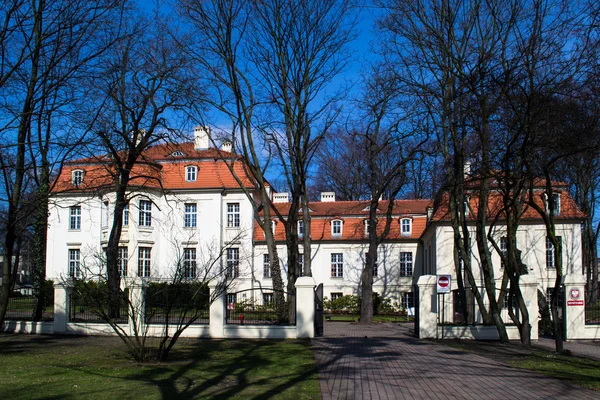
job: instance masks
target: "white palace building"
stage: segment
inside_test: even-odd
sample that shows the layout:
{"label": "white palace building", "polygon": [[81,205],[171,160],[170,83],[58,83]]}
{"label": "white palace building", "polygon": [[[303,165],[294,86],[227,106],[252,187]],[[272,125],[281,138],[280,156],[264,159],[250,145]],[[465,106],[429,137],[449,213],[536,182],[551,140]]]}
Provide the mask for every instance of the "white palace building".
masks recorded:
{"label": "white palace building", "polygon": [[[238,290],[256,287],[272,287],[264,234],[255,222],[251,203],[226,164],[231,157],[230,148],[211,149],[207,130],[195,128],[195,142],[157,145],[148,149],[134,170],[119,248],[121,273],[126,276],[139,276],[158,280],[171,278],[181,260],[190,278],[204,272],[206,268],[225,270],[234,276]],[[109,165],[100,157],[67,162],[54,185],[48,225],[47,278],[57,281],[70,276],[89,277],[102,272],[102,252],[107,242],[112,222],[114,193]],[[434,206],[433,200],[395,200],[392,227],[388,238],[379,248],[374,290],[404,308],[412,307],[415,284],[421,275],[454,274],[453,233],[443,199]],[[311,203],[312,273],[317,284],[323,283],[325,297],[332,298],[346,294],[358,294],[360,276],[368,246],[366,228],[368,201],[336,201],[334,193],[321,193],[321,201]],[[526,212],[519,229],[518,240],[524,262],[544,292],[553,284],[555,269],[554,249],[548,241],[542,219],[531,209]],[[557,184],[554,194],[557,198],[557,234],[562,238],[565,274],[582,274],[581,223],[584,216],[568,193],[566,185]],[[282,224],[274,222],[285,283],[286,257],[285,237]],[[234,170],[244,186],[253,191],[252,182],[246,177],[242,162],[234,163]],[[286,214],[288,194],[274,193],[274,203]],[[498,254],[493,254],[496,280],[502,280],[502,266]],[[493,233],[502,246],[503,228],[500,223]],[[478,254],[473,239],[473,266],[477,276]],[[544,193],[540,186],[539,202],[543,205]],[[498,201],[499,195],[491,195],[491,202]],[[477,198],[472,194],[470,202],[475,206]]]}

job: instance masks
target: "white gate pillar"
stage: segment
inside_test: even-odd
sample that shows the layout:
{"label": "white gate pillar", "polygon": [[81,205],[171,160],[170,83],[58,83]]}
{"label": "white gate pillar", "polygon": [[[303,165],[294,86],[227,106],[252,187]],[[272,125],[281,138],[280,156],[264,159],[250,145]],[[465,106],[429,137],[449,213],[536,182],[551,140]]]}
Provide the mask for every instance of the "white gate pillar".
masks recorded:
{"label": "white gate pillar", "polygon": [[418,289],[418,327],[416,327],[418,337],[422,339],[427,338],[436,338],[437,328],[437,317],[438,311],[436,287],[436,275],[425,275],[420,277],[419,278],[417,283]]}
{"label": "white gate pillar", "polygon": [[567,340],[586,339],[585,330],[585,288],[586,280],[584,275],[578,274],[570,274],[565,276],[564,283],[564,293],[565,299],[564,303],[563,318],[566,327],[565,331]]}
{"label": "white gate pillar", "polygon": [[224,338],[225,309],[226,295],[223,283],[213,280],[209,282],[209,298],[211,298],[209,324],[209,334],[211,338]]}
{"label": "white gate pillar", "polygon": [[145,330],[148,329],[145,319],[145,290],[147,285],[144,279],[139,277],[135,277],[129,282],[127,282],[125,287],[129,289],[128,319],[130,335],[135,335],[137,329],[137,336],[145,336]]}
{"label": "white gate pillar", "polygon": [[70,306],[70,298],[72,291],[71,282],[59,282],[54,284],[54,320],[53,333],[66,333],[66,325],[68,321]]}
{"label": "white gate pillar", "polygon": [[315,281],[313,277],[304,276],[306,277],[300,277],[295,281],[296,295],[296,338],[313,338],[315,335],[314,325],[315,311]]}

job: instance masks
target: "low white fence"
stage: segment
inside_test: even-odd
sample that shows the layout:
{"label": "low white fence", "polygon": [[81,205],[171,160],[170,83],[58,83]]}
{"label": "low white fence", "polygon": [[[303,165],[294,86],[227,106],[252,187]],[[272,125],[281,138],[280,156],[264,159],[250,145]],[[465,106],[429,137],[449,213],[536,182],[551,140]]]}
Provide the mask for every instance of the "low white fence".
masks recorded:
{"label": "low white fence", "polygon": [[[226,324],[226,292],[215,297],[210,306],[209,324],[197,325],[189,325],[180,336],[185,337],[224,338],[254,338],[258,339],[269,338],[281,339],[308,338],[314,337],[315,299],[315,280],[311,277],[299,277],[295,283],[296,293],[296,322],[295,326],[263,325],[254,325],[248,324],[238,325]],[[37,334],[98,335],[116,335],[113,329],[106,323],[75,322],[69,320],[69,315],[71,296],[71,288],[64,283],[55,284],[54,303],[54,321],[49,322],[16,321],[6,320],[2,326],[2,332]],[[146,324],[147,336],[161,336],[166,326],[159,324]],[[144,321],[143,315],[138,315],[137,318],[129,318],[129,323],[118,325],[128,333],[134,333],[134,321]],[[134,285],[129,287],[131,299],[142,299],[143,285]],[[211,291],[217,290],[217,284],[212,282],[209,287]],[[169,328],[175,330],[175,325]]]}

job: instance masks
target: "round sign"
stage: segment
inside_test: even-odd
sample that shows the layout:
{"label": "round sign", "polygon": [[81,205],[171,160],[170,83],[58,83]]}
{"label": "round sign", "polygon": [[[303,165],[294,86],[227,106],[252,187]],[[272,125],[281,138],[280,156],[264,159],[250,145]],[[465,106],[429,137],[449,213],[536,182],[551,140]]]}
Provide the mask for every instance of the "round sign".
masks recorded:
{"label": "round sign", "polygon": [[451,281],[447,278],[449,277],[441,276],[438,280],[438,285],[443,288],[445,288],[449,286],[450,282]]}
{"label": "round sign", "polygon": [[570,298],[574,300],[579,299],[580,295],[580,291],[579,288],[572,288],[570,291]]}

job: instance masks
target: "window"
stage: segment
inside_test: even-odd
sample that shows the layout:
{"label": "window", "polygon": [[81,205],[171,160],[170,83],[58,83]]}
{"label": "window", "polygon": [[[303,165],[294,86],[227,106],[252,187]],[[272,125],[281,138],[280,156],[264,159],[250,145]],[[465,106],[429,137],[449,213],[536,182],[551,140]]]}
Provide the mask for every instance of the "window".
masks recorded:
{"label": "window", "polygon": [[126,204],[123,209],[123,226],[128,226],[129,224],[129,206],[130,205]]}
{"label": "window", "polygon": [[152,218],[151,219],[152,207],[152,202],[147,200],[140,200],[139,203],[139,226],[151,226]]}
{"label": "window", "polygon": [[304,254],[302,253],[299,254],[299,259],[298,263],[299,265],[299,269],[297,272],[297,276],[300,277],[304,276]]}
{"label": "window", "polygon": [[138,277],[149,277],[151,274],[151,248],[145,247],[140,247],[138,250]]}
{"label": "window", "polygon": [[234,278],[238,277],[239,273],[239,248],[227,248],[227,263],[226,278]]}
{"label": "window", "polygon": [[105,201],[103,202],[102,211],[102,226],[104,227],[108,227],[109,221],[109,201]]}
{"label": "window", "polygon": [[178,150],[177,150],[172,153],[171,152],[171,156],[176,157],[181,157],[185,155],[182,151]]}
{"label": "window", "polygon": [[196,203],[186,203],[184,206],[184,227],[189,228],[196,227],[197,225],[197,207]]}
{"label": "window", "polygon": [[[546,237],[546,266],[548,269],[552,269],[556,268],[556,250],[550,238],[551,237]],[[559,243],[561,243],[561,238],[560,236],[555,236]]]}
{"label": "window", "polygon": [[331,223],[331,232],[333,237],[340,237],[342,234],[342,220],[333,220]]}
{"label": "window", "polygon": [[263,305],[273,305],[274,301],[274,294],[272,293],[263,293]]}
{"label": "window", "polygon": [[240,226],[240,208],[239,203],[227,203],[227,227],[231,228],[234,227],[236,228]]}
{"label": "window", "polygon": [[70,209],[70,216],[69,229],[72,230],[80,230],[81,228],[81,206],[71,206]]}
{"label": "window", "polygon": [[341,253],[332,253],[331,256],[331,277],[336,278],[342,278],[343,276],[343,254]]}
{"label": "window", "polygon": [[73,171],[72,172],[72,184],[75,186],[79,186],[83,183],[84,177],[84,171],[82,170],[75,170]]}
{"label": "window", "polygon": [[369,227],[370,225],[369,220],[365,220],[364,222],[365,226],[365,237],[368,237],[369,235]]}
{"label": "window", "polygon": [[401,219],[401,235],[405,236],[408,235],[408,236],[411,235],[412,229],[412,220],[408,218],[403,218],[405,219]]}
{"label": "window", "polygon": [[502,253],[501,256],[503,256],[501,260],[501,268],[504,269],[505,267],[504,258],[506,257],[507,253],[507,237],[501,237],[500,240],[500,252]]}
{"label": "window", "polygon": [[464,201],[463,202],[463,209],[464,215],[466,218],[469,214],[469,197],[465,197]]}
{"label": "window", "polygon": [[402,309],[406,310],[414,307],[414,302],[413,293],[411,292],[405,292],[401,294],[400,303]]}
{"label": "window", "polygon": [[[560,200],[560,193],[553,193],[552,196],[553,205],[553,209],[552,210],[554,215],[556,215],[560,214],[561,207]],[[544,197],[546,212],[550,214],[550,205],[548,200],[548,196],[545,193],[543,197]]]}
{"label": "window", "polygon": [[236,298],[236,293],[228,293],[227,295],[227,299],[228,309],[230,306],[232,310],[233,308],[233,307],[236,303],[237,299]]}
{"label": "window", "polygon": [[298,234],[298,238],[301,239],[304,237],[304,221],[299,219],[297,229]]}
{"label": "window", "polygon": [[400,276],[407,277],[412,276],[413,274],[413,254],[410,252],[401,252],[400,255]]}
{"label": "window", "polygon": [[334,301],[344,296],[342,292],[332,292],[331,294],[330,292],[331,300]]}
{"label": "window", "polygon": [[[373,268],[373,277],[378,277],[378,264],[376,261]],[[366,254],[365,252],[365,269],[367,266],[369,254],[368,251]]]}
{"label": "window", "polygon": [[118,258],[117,260],[119,272],[120,276],[123,277],[127,276],[128,256],[128,248],[126,247],[119,247],[118,250]]}
{"label": "window", "polygon": [[79,278],[81,276],[80,263],[80,249],[68,249],[68,259],[69,277]]}
{"label": "window", "polygon": [[269,254],[264,254],[263,257],[263,277],[266,278],[271,278],[271,266],[269,256]]}
{"label": "window", "polygon": [[191,182],[192,182],[196,181],[197,177],[197,167],[195,166],[189,166],[187,167],[186,168],[186,181]]}
{"label": "window", "polygon": [[196,248],[185,248],[184,251],[183,264],[181,274],[182,272],[182,278],[187,279],[194,279],[196,276]]}

